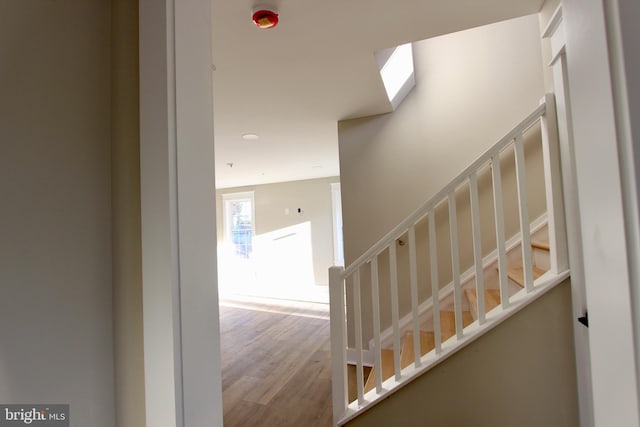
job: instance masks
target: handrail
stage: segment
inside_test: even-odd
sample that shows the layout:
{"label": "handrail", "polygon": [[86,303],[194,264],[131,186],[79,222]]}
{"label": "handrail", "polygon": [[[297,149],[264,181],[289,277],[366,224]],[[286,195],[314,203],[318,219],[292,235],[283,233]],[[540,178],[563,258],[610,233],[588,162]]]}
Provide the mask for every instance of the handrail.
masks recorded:
{"label": "handrail", "polygon": [[546,110],[546,102],[540,104],[535,110],[494,145],[486,151],[459,174],[445,187],[429,199],[420,207],[384,236],[353,262],[344,270],[343,277],[347,277],[353,273],[356,269],[376,256],[400,236],[407,231],[410,226],[414,224],[428,213],[433,208],[439,203],[451,192],[456,190],[469,176],[474,171],[478,169],[495,155],[501,151],[518,135],[524,132],[534,125],[539,118],[545,114]]}

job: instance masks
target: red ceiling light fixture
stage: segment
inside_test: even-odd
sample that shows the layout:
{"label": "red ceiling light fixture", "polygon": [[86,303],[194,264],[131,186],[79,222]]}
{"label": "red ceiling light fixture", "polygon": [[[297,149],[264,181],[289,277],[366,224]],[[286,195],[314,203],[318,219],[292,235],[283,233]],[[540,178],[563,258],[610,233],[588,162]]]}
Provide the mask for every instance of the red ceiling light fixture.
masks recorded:
{"label": "red ceiling light fixture", "polygon": [[258,28],[263,29],[268,29],[273,28],[277,26],[279,21],[279,15],[275,8],[268,6],[262,5],[258,5],[253,7],[251,11],[252,15],[252,19],[254,23]]}

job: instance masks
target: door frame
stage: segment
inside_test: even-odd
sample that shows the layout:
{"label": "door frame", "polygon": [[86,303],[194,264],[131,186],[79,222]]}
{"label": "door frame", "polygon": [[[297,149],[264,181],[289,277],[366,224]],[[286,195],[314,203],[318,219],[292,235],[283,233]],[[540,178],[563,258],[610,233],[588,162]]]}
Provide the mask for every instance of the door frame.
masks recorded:
{"label": "door frame", "polygon": [[143,311],[146,425],[156,427],[172,427],[223,426],[217,269],[212,80],[212,0],[139,0],[140,129],[143,297]]}
{"label": "door frame", "polygon": [[[630,100],[639,101],[626,87],[625,63],[638,61],[640,56],[633,47],[635,35],[621,32],[623,21],[634,27],[640,13],[635,0],[562,0],[567,66],[567,77],[574,143],[574,155],[584,266],[584,280],[589,318],[589,355],[592,382],[594,425],[639,426],[640,422],[639,399],[640,369],[640,337],[638,289],[640,279],[637,272],[639,232],[637,177],[633,157],[633,140],[626,117],[630,117]],[[619,13],[623,7],[628,13]]]}

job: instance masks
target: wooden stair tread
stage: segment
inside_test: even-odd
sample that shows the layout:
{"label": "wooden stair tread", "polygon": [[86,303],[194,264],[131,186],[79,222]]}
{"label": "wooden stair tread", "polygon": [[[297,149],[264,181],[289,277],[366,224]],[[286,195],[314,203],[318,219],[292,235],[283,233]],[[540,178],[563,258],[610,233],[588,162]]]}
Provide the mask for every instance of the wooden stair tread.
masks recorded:
{"label": "wooden stair tread", "polygon": [[534,248],[540,249],[541,250],[550,251],[549,241],[544,241],[538,240],[540,241],[533,241],[531,242],[531,246]]}
{"label": "wooden stair tread", "polygon": [[[413,333],[410,331],[405,334],[402,342],[401,359],[401,368],[404,368],[414,362],[414,346]],[[423,355],[429,352],[435,347],[434,336],[433,332],[420,331],[420,354]]]}
{"label": "wooden stair tread", "polygon": [[[455,315],[454,311],[440,311],[440,319],[441,339],[443,343],[446,340],[456,334]],[[462,311],[463,323],[463,327],[467,326],[473,322],[473,317],[469,311]]]}
{"label": "wooden stair tread", "polygon": [[[484,293],[485,295],[485,312],[488,312],[500,304],[500,294],[499,290],[493,289],[485,289]],[[478,313],[478,305],[477,294],[476,289],[471,288],[469,289],[465,289],[465,294],[471,306],[476,313]]]}
{"label": "wooden stair tread", "polygon": [[[509,278],[519,285],[519,286],[524,287],[524,276],[523,267],[515,267],[507,269],[507,274]],[[533,265],[533,274],[534,280],[538,278],[543,275],[545,271]]]}
{"label": "wooden stair tread", "polygon": [[485,303],[486,307],[491,307],[486,310],[489,311],[496,306],[499,305],[501,301],[500,292],[498,289],[487,289],[489,290],[485,290]]}
{"label": "wooden stair tread", "polygon": [[[393,350],[387,349],[381,349],[381,360],[382,382],[394,375],[394,355]],[[376,376],[375,367],[371,369],[371,370],[364,387],[364,391],[365,393],[375,388],[376,384]]]}

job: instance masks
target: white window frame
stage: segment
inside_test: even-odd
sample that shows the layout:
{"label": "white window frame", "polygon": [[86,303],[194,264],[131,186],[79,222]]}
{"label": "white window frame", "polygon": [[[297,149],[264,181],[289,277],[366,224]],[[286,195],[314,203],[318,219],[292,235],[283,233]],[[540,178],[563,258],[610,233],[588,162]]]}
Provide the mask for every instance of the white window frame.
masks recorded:
{"label": "white window frame", "polygon": [[249,200],[251,204],[251,215],[252,219],[251,224],[252,240],[255,240],[256,233],[255,228],[256,219],[255,210],[255,204],[254,191],[248,191],[244,192],[228,193],[222,195],[223,205],[223,237],[225,245],[232,246],[233,244],[231,230],[231,224],[230,220],[232,216],[231,214],[230,207],[231,206],[229,202],[239,200]]}

